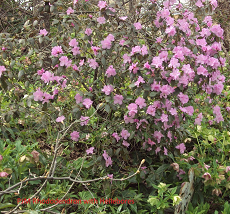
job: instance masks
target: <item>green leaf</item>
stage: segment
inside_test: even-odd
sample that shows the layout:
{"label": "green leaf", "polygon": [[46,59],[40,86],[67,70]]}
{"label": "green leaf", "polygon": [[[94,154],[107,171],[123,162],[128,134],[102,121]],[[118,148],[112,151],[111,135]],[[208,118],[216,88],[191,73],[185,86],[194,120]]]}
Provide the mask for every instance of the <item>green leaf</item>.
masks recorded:
{"label": "green leaf", "polygon": [[107,103],[105,106],[105,110],[108,114],[110,111],[110,107]]}
{"label": "green leaf", "polygon": [[104,56],[103,58],[102,56],[101,61],[104,67],[105,65],[106,67],[106,61]]}
{"label": "green leaf", "polygon": [[199,53],[198,52],[198,51],[197,47],[194,47],[193,52],[195,54]]}
{"label": "green leaf", "polygon": [[20,70],[18,74],[18,79],[20,80],[25,73],[24,70]]}
{"label": "green leaf", "polygon": [[11,207],[12,207],[16,206],[11,203],[3,203],[5,204],[0,204],[0,210],[3,209]]}
{"label": "green leaf", "polygon": [[151,92],[150,95],[150,97],[154,97],[159,93],[157,92]]}

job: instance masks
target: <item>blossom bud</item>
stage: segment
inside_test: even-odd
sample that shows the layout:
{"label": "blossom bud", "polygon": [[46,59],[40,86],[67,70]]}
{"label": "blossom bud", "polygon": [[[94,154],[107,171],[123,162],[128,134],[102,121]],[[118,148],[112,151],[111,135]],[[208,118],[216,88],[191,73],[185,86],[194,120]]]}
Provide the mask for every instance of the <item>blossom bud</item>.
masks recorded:
{"label": "blossom bud", "polygon": [[39,154],[40,156],[39,152],[38,152],[35,150],[30,153],[32,154],[35,161],[36,162],[40,161],[39,160]]}
{"label": "blossom bud", "polygon": [[175,171],[179,172],[179,164],[175,163],[172,163],[171,165]]}
{"label": "blossom bud", "polygon": [[206,181],[210,179],[211,179],[211,177],[210,173],[207,172],[203,174],[202,179],[203,177]]}
{"label": "blossom bud", "polygon": [[0,177],[7,177],[8,175],[8,173],[4,172],[0,172]]}

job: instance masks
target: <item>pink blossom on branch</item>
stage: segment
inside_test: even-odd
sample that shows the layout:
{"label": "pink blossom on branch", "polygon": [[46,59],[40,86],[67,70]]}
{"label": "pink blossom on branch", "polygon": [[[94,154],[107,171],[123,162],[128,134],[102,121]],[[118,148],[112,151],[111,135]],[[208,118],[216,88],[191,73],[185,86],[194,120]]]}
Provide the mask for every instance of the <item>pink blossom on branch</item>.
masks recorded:
{"label": "pink blossom on branch", "polygon": [[180,153],[183,154],[186,149],[185,145],[183,144],[185,143],[182,143],[178,145],[174,148],[181,150],[180,151]]}
{"label": "pink blossom on branch", "polygon": [[111,165],[112,167],[112,159],[111,158],[107,153],[105,149],[104,152],[102,156],[103,156],[106,162],[106,167],[110,166]]}
{"label": "pink blossom on branch", "polygon": [[95,147],[90,147],[90,148],[86,150],[87,155],[92,154],[93,154],[94,150]]}
{"label": "pink blossom on branch", "polygon": [[74,131],[69,135],[71,136],[71,140],[78,142],[76,141],[78,141],[80,136],[79,133],[80,132]]}
{"label": "pink blossom on branch", "polygon": [[7,71],[6,70],[5,66],[0,66],[0,78],[1,76],[3,71]]}
{"label": "pink blossom on branch", "polygon": [[87,98],[83,100],[83,104],[88,110],[90,108],[93,102],[94,101],[92,101],[88,98]]}
{"label": "pink blossom on branch", "polygon": [[75,12],[74,11],[71,7],[69,7],[66,12],[67,12],[67,15],[69,15]]}
{"label": "pink blossom on branch", "polygon": [[106,23],[106,19],[103,17],[99,17],[98,19],[97,17],[97,22],[100,24],[105,24]]}
{"label": "pink blossom on branch", "polygon": [[122,105],[122,103],[123,99],[124,99],[122,95],[117,95],[117,93],[114,97],[114,104],[117,104]]}
{"label": "pink blossom on branch", "polygon": [[62,124],[65,118],[64,116],[61,116],[57,118],[56,121],[57,122],[61,122]]}
{"label": "pink blossom on branch", "polygon": [[47,30],[46,29],[42,29],[42,31],[41,29],[39,34],[45,36],[48,34]]}
{"label": "pink blossom on branch", "polygon": [[110,95],[110,94],[114,89],[112,85],[105,85],[103,89],[102,88],[102,93],[103,91],[106,95]]}
{"label": "pink blossom on branch", "polygon": [[134,28],[135,26],[136,30],[138,30],[142,29],[142,27],[141,23],[137,22],[138,23],[134,23]]}
{"label": "pink blossom on branch", "polygon": [[86,35],[90,36],[92,34],[92,30],[90,28],[86,28],[85,33]]}
{"label": "pink blossom on branch", "polygon": [[0,177],[7,177],[9,174],[6,172],[0,172]]}
{"label": "pink blossom on branch", "polygon": [[103,8],[106,8],[107,4],[105,1],[99,1],[98,3],[98,7],[100,8],[101,11]]}

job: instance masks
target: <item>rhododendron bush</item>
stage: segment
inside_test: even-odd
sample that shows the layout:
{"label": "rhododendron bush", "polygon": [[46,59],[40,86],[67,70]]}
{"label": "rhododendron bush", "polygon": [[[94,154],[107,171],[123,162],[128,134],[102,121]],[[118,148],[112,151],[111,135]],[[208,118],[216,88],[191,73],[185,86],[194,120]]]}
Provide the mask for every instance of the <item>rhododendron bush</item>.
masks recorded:
{"label": "rhododendron bush", "polygon": [[[127,14],[120,4],[110,5],[105,1],[99,1],[98,4],[93,4],[88,1],[74,1],[72,6],[66,10],[58,11],[52,23],[51,32],[41,28],[34,37],[28,36],[27,40],[23,39],[18,40],[18,44],[30,45],[30,50],[23,60],[28,60],[27,64],[19,64],[20,69],[27,70],[25,74],[19,71],[18,78],[27,76],[33,78],[36,88],[25,97],[28,106],[36,102],[45,110],[49,109],[50,115],[45,117],[60,124],[60,128],[69,126],[73,121],[80,120],[68,129],[69,139],[76,142],[89,144],[91,154],[95,152],[104,157],[106,167],[112,166],[113,162],[112,156],[125,154],[133,148],[140,148],[156,155],[166,155],[170,152],[178,151],[183,154],[186,148],[182,141],[186,136],[184,125],[187,119],[192,120],[198,125],[206,121],[202,114],[194,113],[194,96],[198,93],[206,93],[213,108],[214,124],[223,121],[220,107],[211,99],[216,95],[220,95],[224,87],[225,78],[220,72],[225,63],[225,59],[220,56],[221,46],[220,42],[223,38],[223,31],[219,25],[213,23],[211,16],[205,16],[198,20],[193,12],[185,9],[175,1],[165,1],[161,8],[155,0],[139,4],[136,8],[135,14]],[[12,78],[12,72],[11,67],[14,60],[9,65],[7,58],[1,62],[0,71],[3,87],[8,78]],[[38,49],[38,43],[50,42],[50,48],[46,49],[49,53],[52,64],[48,67],[43,67],[44,54],[42,49]],[[195,5],[201,9],[208,7],[216,8],[216,1],[206,2],[200,1]],[[7,53],[9,58],[13,46],[2,49],[2,53]],[[65,108],[61,99],[68,100],[72,108]],[[83,7],[91,8],[94,12],[88,14],[84,12]],[[25,27],[25,31],[30,32],[34,26],[30,25]],[[2,45],[9,40],[6,36],[2,35]],[[36,73],[31,74],[28,67],[32,67]],[[83,10],[83,15],[79,15],[79,10]],[[60,2],[56,2],[53,6],[57,6]]]}

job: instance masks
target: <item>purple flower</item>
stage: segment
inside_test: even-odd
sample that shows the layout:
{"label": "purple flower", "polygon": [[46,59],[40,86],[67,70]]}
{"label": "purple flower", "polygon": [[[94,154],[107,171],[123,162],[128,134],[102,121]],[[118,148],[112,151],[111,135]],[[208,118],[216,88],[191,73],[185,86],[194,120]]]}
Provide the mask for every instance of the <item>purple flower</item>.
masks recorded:
{"label": "purple flower", "polygon": [[83,104],[88,110],[90,108],[93,102],[94,101],[92,101],[88,98],[87,98],[83,100]]}
{"label": "purple flower", "polygon": [[80,136],[79,133],[80,132],[74,131],[70,134],[72,140],[77,142],[78,141]]}
{"label": "purple flower", "polygon": [[8,175],[8,173],[4,172],[0,172],[0,177],[7,177]]}
{"label": "purple flower", "polygon": [[182,143],[178,145],[174,148],[181,150],[180,151],[180,153],[183,154],[186,149],[185,145],[183,144],[185,143]]}
{"label": "purple flower", "polygon": [[41,29],[39,34],[42,35],[46,36],[48,33],[46,29],[42,29],[42,31]]}
{"label": "purple flower", "polygon": [[95,147],[90,147],[90,148],[86,150],[87,155],[92,154],[93,154],[94,148]]}
{"label": "purple flower", "polygon": [[61,122],[62,124],[65,118],[64,116],[61,116],[57,118],[56,121],[57,122]]}

